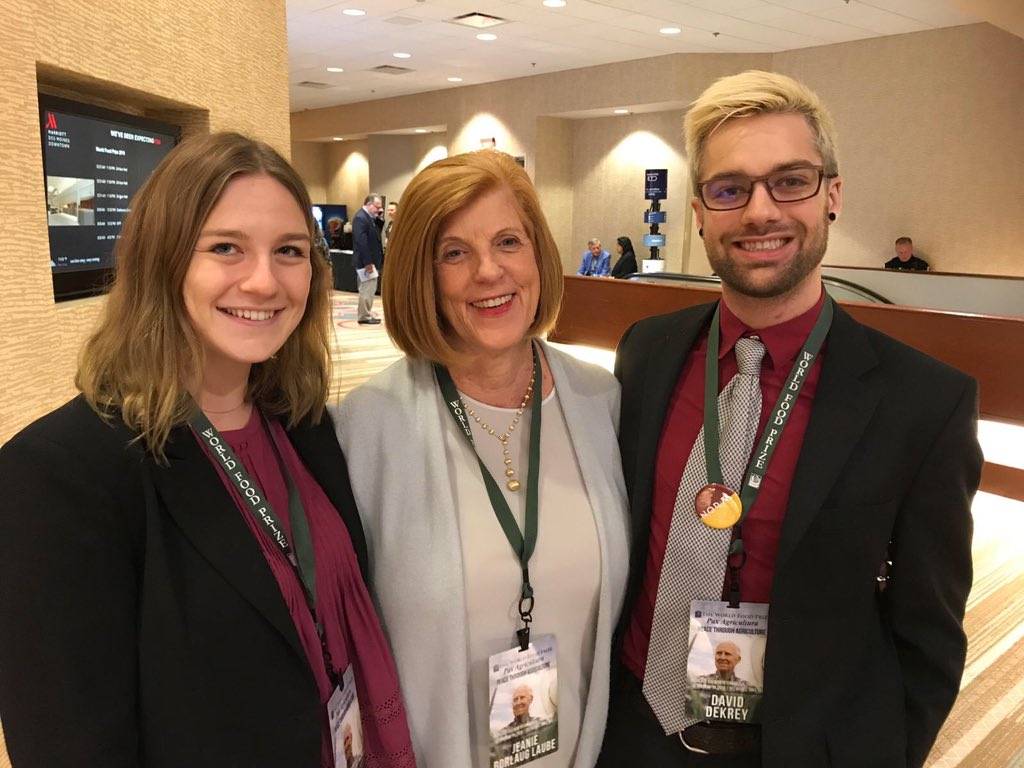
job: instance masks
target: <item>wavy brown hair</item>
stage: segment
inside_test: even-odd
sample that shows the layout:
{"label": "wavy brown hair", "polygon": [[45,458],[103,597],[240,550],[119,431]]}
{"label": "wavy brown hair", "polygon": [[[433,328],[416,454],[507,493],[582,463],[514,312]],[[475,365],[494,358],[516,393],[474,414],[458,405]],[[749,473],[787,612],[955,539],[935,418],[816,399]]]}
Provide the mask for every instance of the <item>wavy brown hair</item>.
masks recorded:
{"label": "wavy brown hair", "polygon": [[536,315],[527,331],[529,338],[541,336],[554,326],[560,307],[564,284],[562,267],[558,249],[545,218],[536,190],[524,169],[509,154],[490,149],[456,155],[432,163],[414,177],[402,195],[402,214],[395,224],[388,246],[382,292],[387,331],[397,347],[409,357],[429,360],[451,366],[464,358],[454,347],[452,333],[439,312],[434,269],[438,236],[449,217],[474,202],[487,192],[502,188],[510,190],[517,204],[520,220],[534,249],[540,280],[540,293]]}
{"label": "wavy brown hair", "polygon": [[203,345],[188,316],[183,297],[183,284],[202,226],[229,181],[243,174],[265,174],[282,184],[293,196],[305,218],[311,244],[312,280],[303,318],[279,351],[268,360],[251,366],[248,396],[265,414],[283,418],[290,428],[306,417],[319,421],[327,398],[330,372],[329,319],[331,281],[327,262],[319,252],[309,196],[300,176],[278,152],[268,145],[236,133],[219,133],[188,139],[165,158],[134,197],[115,249],[115,277],[98,326],[81,350],[75,383],[89,404],[104,417],[120,417],[160,460],[172,429],[186,423],[194,407],[187,385],[204,366]]}

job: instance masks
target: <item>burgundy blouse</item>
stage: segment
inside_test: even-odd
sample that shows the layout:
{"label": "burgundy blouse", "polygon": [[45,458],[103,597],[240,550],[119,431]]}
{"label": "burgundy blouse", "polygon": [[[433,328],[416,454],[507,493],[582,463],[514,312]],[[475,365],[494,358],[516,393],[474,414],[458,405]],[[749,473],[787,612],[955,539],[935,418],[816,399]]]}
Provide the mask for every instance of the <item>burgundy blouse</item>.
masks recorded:
{"label": "burgundy blouse", "polygon": [[[361,574],[348,531],[336,509],[302,462],[279,423],[271,423],[285,463],[302,500],[309,525],[316,565],[317,609],[333,665],[339,674],[352,664],[362,719],[365,768],[414,768],[415,759],[393,660]],[[334,690],[326,672],[320,641],[298,575],[277,546],[271,543],[219,467],[218,472],[264,555],[279,586],[318,685],[321,701],[325,705]],[[266,424],[256,409],[245,428],[221,433],[269,500],[279,522],[291,542],[287,486]],[[335,767],[325,706],[322,727],[322,767]]]}

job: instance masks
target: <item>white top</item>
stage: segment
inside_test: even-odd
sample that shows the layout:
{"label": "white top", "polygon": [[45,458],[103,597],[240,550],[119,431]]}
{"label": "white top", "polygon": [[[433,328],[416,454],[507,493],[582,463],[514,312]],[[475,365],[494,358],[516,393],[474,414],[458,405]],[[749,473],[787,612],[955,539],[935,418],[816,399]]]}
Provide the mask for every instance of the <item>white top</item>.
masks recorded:
{"label": "white top", "polygon": [[[572,766],[590,683],[601,578],[601,559],[594,516],[556,392],[552,391],[542,404],[541,457],[537,544],[528,566],[535,595],[532,635],[555,634],[558,648],[557,666],[558,680],[557,705],[559,749],[530,763],[538,768],[566,768]],[[462,547],[470,666],[469,673],[470,735],[476,766],[488,766],[490,713],[488,658],[514,646],[515,630],[522,626],[517,609],[521,582],[520,564],[493,512],[476,460],[462,432],[450,417],[446,421],[445,444],[462,542],[473,542]],[[531,410],[527,408],[510,438],[512,465],[522,486],[516,493],[507,489],[501,441],[470,420],[478,453],[501,489],[522,532],[524,527]],[[463,394],[463,401],[496,432],[502,435],[515,417],[515,409],[490,407]],[[555,713],[548,692],[535,691],[530,715],[547,719]],[[500,728],[512,720],[506,702],[501,700],[493,727]]]}
{"label": "white top", "polygon": [[[444,435],[452,419],[441,397],[430,363],[404,358],[349,394],[331,410],[349,469],[352,487],[365,530],[370,569],[369,582],[395,658],[419,768],[482,768],[472,745],[469,632],[464,557],[476,545],[464,546]],[[619,385],[609,372],[581,362],[540,342],[554,381],[566,427],[593,512],[601,562],[594,649],[586,701],[573,766],[591,768],[597,761],[607,714],[612,636],[623,601],[629,558],[629,533],[625,491],[616,434],[619,399]],[[545,610],[543,593],[538,593],[538,610]]]}

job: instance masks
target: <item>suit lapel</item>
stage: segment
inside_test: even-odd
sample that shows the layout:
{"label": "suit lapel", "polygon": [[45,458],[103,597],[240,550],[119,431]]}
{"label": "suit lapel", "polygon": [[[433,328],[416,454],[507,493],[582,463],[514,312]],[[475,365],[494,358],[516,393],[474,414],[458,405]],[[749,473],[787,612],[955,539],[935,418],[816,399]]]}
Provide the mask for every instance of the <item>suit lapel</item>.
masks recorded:
{"label": "suit lapel", "polygon": [[155,486],[168,512],[198,552],[249,602],[280,632],[294,649],[305,659],[305,654],[276,580],[234,501],[214,467],[188,428],[178,428],[173,434],[172,443],[167,447],[168,465],[152,465]]}
{"label": "suit lapel", "polygon": [[780,568],[793,551],[821,508],[872,416],[883,393],[865,374],[878,364],[877,358],[863,330],[847,313],[837,306],[822,362],[822,370],[790,493],[789,503],[783,525],[775,569]]}

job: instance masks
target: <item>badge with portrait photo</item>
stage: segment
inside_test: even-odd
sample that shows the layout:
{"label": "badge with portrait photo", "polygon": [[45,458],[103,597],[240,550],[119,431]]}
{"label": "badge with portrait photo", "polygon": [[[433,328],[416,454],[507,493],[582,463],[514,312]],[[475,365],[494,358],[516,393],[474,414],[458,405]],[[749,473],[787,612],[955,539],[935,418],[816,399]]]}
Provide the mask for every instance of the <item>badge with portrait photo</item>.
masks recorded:
{"label": "badge with portrait photo", "polygon": [[364,764],[364,745],[359,705],[352,666],[350,665],[343,674],[340,687],[336,687],[328,703],[328,717],[334,751],[336,768],[361,768]]}
{"label": "badge with portrait photo", "polygon": [[489,657],[489,690],[490,768],[506,768],[525,764],[555,752],[558,748],[558,716],[557,649],[555,635],[541,635],[533,638],[525,652],[517,647]]}
{"label": "badge with portrait photo", "polygon": [[739,608],[730,608],[726,601],[694,601],[691,605],[689,647],[687,662],[687,676],[689,687],[687,707],[689,714],[702,720],[750,723],[759,722],[759,707],[763,695],[764,667],[767,632],[768,605],[761,603],[740,603]]}

